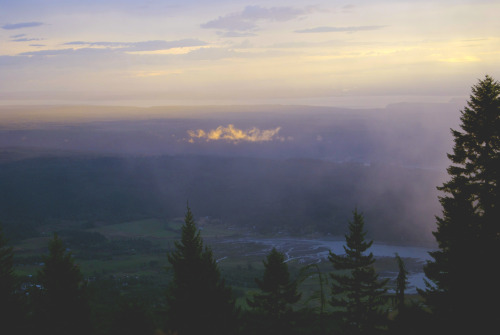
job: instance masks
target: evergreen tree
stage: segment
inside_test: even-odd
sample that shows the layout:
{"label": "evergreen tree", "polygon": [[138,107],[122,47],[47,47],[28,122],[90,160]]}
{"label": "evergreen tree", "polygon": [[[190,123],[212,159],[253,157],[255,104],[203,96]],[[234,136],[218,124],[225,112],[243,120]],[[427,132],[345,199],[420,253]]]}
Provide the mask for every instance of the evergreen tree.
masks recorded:
{"label": "evergreen tree", "polygon": [[384,303],[383,295],[385,294],[387,280],[379,281],[373,265],[374,261],[373,253],[365,254],[374,241],[365,242],[364,220],[362,215],[355,210],[353,214],[353,221],[349,223],[349,233],[345,235],[346,243],[344,247],[345,255],[336,255],[330,251],[329,259],[338,272],[331,273],[332,285],[332,297],[330,303],[334,308],[334,314],[339,317],[342,325],[347,334],[373,334],[381,320],[381,308]]}
{"label": "evergreen tree", "polygon": [[1,225],[0,227],[0,333],[19,333],[22,325],[22,316],[21,301],[19,296],[16,291],[19,289],[19,283],[14,273],[13,258],[14,255],[12,247],[7,246],[7,241],[4,237]]}
{"label": "evergreen tree", "polygon": [[145,307],[136,302],[128,301],[123,301],[115,315],[111,328],[110,335],[154,335],[154,328],[152,320]]}
{"label": "evergreen tree", "polygon": [[300,298],[301,294],[297,292],[297,281],[291,281],[287,263],[285,263],[284,254],[273,248],[267,256],[266,260],[263,261],[264,267],[264,272],[262,280],[257,278],[255,280],[259,288],[263,292],[253,296],[253,299],[247,299],[248,305],[254,308],[258,313],[262,313],[268,323],[268,332],[275,334],[284,333],[289,327],[290,319],[289,317],[292,311],[291,305],[297,302]]}
{"label": "evergreen tree", "polygon": [[396,298],[398,311],[401,312],[404,310],[405,304],[405,291],[408,285],[408,272],[406,268],[405,264],[401,257],[396,253],[395,257],[398,265],[398,275],[396,279]]}
{"label": "evergreen tree", "polygon": [[210,334],[234,334],[236,325],[237,311],[230,287],[226,287],[210,248],[204,247],[202,239],[194,221],[190,208],[188,207],[185,216],[185,222],[182,228],[181,240],[175,242],[175,250],[167,255],[173,271],[173,279],[169,286],[167,298],[169,324],[168,328],[173,331],[177,331],[181,335]]}
{"label": "evergreen tree", "polygon": [[34,298],[36,318],[36,330],[42,334],[58,335],[77,334],[86,335],[90,333],[90,313],[86,293],[86,288],[80,268],[75,264],[71,253],[67,252],[61,239],[55,233],[53,238],[49,243],[49,254],[43,256],[44,265],[38,273],[38,279],[41,289],[35,292]]}
{"label": "evergreen tree", "polygon": [[398,312],[392,320],[389,329],[389,334],[422,334],[429,331],[425,329],[428,317],[428,313],[422,308],[421,304],[414,302],[407,304],[405,301],[405,291],[408,286],[408,272],[405,264],[402,258],[396,253],[396,259],[398,267],[398,275],[396,279],[396,304]]}
{"label": "evergreen tree", "polygon": [[450,180],[437,188],[445,194],[439,198],[442,208],[442,216],[437,218],[437,229],[434,233],[439,249],[431,254],[433,261],[429,261],[424,269],[428,281],[427,288],[423,293],[427,304],[433,311],[439,325],[447,330],[473,331],[490,328],[499,314],[500,283],[500,191],[499,187],[500,163],[500,83],[487,76],[472,87],[472,93],[466,107],[461,112],[461,131],[451,129],[454,140],[453,154],[447,154],[452,163],[447,170]]}

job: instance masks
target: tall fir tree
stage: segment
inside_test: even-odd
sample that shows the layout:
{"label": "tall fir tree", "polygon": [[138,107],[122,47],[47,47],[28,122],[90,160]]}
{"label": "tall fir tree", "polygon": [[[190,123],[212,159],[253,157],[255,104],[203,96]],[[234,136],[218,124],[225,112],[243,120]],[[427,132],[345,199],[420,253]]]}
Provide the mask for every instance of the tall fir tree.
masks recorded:
{"label": "tall fir tree", "polygon": [[435,316],[436,324],[442,330],[476,331],[489,329],[500,313],[499,303],[500,295],[500,214],[500,84],[488,75],[472,87],[472,93],[466,107],[461,112],[461,131],[451,129],[454,140],[453,154],[447,154],[452,163],[447,170],[450,180],[437,188],[445,194],[439,198],[442,208],[442,216],[437,218],[437,229],[434,233],[439,249],[431,254],[433,260],[428,262],[424,269],[428,281],[426,290],[422,293]]}
{"label": "tall fir tree", "polygon": [[331,273],[332,285],[332,295],[330,303],[334,309],[334,315],[338,317],[344,330],[348,334],[372,334],[377,330],[383,319],[383,312],[381,308],[385,301],[384,297],[387,280],[379,280],[373,265],[375,261],[372,253],[366,254],[367,250],[371,247],[373,241],[365,242],[364,218],[356,209],[353,213],[353,221],[349,221],[349,233],[345,235],[346,243],[344,247],[345,255],[336,255],[330,251],[329,260],[337,271]]}
{"label": "tall fir tree", "polygon": [[396,292],[395,300],[397,309],[397,313],[391,320],[389,327],[389,334],[406,334],[410,335],[417,334],[421,334],[426,332],[425,328],[427,313],[422,309],[421,305],[416,303],[413,301],[409,304],[406,303],[405,298],[405,292],[409,284],[408,277],[408,271],[402,258],[396,253],[395,256],[398,268],[398,274],[396,280]]}
{"label": "tall fir tree", "polygon": [[211,249],[203,245],[203,241],[194,221],[191,210],[188,206],[182,231],[181,240],[175,242],[175,250],[167,255],[173,271],[173,279],[169,287],[167,296],[168,318],[168,328],[172,331],[177,331],[179,335],[212,334],[234,334],[236,329],[238,313],[230,287],[227,287],[214,258]]}
{"label": "tall fir tree", "polygon": [[282,253],[273,248],[263,262],[264,266],[264,273],[262,279],[256,278],[255,280],[261,292],[246,300],[248,305],[253,308],[256,312],[264,316],[266,323],[266,331],[271,334],[289,333],[291,324],[292,305],[300,299],[301,295],[297,290],[297,281],[291,281],[287,263]]}
{"label": "tall fir tree", "polygon": [[7,241],[3,234],[2,228],[0,225],[0,333],[11,334],[20,333],[23,327],[23,311],[20,297],[18,293],[19,287],[19,282],[14,272],[14,264],[13,259],[14,255],[12,247],[7,245]]}
{"label": "tall fir tree", "polygon": [[90,333],[90,310],[86,290],[86,285],[79,267],[75,263],[71,253],[67,251],[61,239],[55,233],[53,238],[49,243],[49,254],[43,256],[44,265],[38,273],[38,281],[40,285],[40,290],[32,292],[35,294],[34,298],[36,319],[35,323],[37,332],[41,334],[60,335],[74,334],[75,335],[86,335]]}
{"label": "tall fir tree", "polygon": [[404,262],[402,258],[396,253],[395,257],[398,267],[398,275],[396,279],[396,295],[397,307],[399,312],[403,312],[405,305],[405,292],[408,285],[409,284],[408,279],[408,271]]}

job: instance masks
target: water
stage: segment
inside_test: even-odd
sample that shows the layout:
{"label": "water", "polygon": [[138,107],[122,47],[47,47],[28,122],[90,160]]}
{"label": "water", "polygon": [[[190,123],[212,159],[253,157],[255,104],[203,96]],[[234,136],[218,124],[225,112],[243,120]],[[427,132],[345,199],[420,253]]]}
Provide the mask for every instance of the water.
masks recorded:
{"label": "water", "polygon": [[[272,238],[268,239],[243,238],[227,241],[233,243],[254,243],[262,245],[263,249],[257,253],[255,251],[248,255],[262,254],[263,257],[273,246],[285,255],[287,261],[296,260],[300,263],[309,264],[326,260],[330,251],[336,254],[345,254],[344,250],[345,240],[337,239],[310,239],[288,238]],[[428,253],[434,249],[421,247],[409,246],[402,246],[374,243],[368,251],[373,253],[376,258],[383,257],[395,257],[396,252],[401,258],[410,258],[413,264],[420,265],[416,267],[414,265],[408,276],[409,285],[407,293],[417,293],[417,288],[425,290],[425,276],[423,272],[423,266],[425,262],[433,258]],[[397,272],[385,272],[380,275],[385,278],[394,279],[397,277]]]}

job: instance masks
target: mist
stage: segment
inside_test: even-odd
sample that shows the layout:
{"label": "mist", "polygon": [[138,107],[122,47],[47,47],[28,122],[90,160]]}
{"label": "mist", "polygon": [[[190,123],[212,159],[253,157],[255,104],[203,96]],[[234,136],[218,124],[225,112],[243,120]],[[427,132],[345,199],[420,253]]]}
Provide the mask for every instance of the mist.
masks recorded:
{"label": "mist", "polygon": [[182,216],[187,200],[199,216],[207,216],[260,233],[342,235],[355,206],[365,215],[369,236],[384,242],[414,244],[431,243],[436,216],[440,214],[436,187],[446,180],[447,152],[451,151],[452,141],[449,129],[458,126],[461,105],[452,102],[444,104],[394,104],[381,109],[347,109],[327,107],[267,105],[255,106],[157,107],[153,108],[76,106],[0,107],[0,178],[3,186],[0,191],[0,216],[8,221],[24,220],[44,222],[55,220],[109,221],[142,217],[172,218]]}

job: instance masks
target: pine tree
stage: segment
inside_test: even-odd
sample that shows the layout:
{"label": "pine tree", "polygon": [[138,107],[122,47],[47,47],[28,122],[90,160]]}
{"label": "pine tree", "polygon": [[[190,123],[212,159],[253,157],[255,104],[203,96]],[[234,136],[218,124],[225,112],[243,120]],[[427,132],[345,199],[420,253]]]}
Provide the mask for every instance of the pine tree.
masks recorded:
{"label": "pine tree", "polygon": [[349,334],[373,334],[381,320],[381,308],[384,303],[383,297],[386,291],[385,287],[387,280],[379,281],[373,265],[375,261],[372,253],[366,254],[367,250],[371,247],[373,241],[365,242],[364,220],[362,215],[355,210],[353,214],[353,221],[349,223],[349,233],[345,235],[346,243],[344,247],[345,255],[336,255],[330,251],[329,259],[338,272],[331,273],[332,285],[332,297],[330,303],[334,308],[334,314],[340,319],[343,329]]}
{"label": "pine tree", "polygon": [[177,332],[181,335],[210,334],[234,334],[237,315],[234,299],[230,288],[226,287],[210,248],[204,247],[202,239],[194,221],[190,208],[188,207],[185,216],[185,222],[182,228],[181,240],[175,242],[175,250],[167,255],[173,271],[173,279],[169,287],[167,297],[169,329]]}
{"label": "pine tree", "polygon": [[90,331],[90,313],[86,293],[86,288],[80,268],[75,264],[71,253],[67,252],[61,239],[55,233],[53,238],[49,243],[49,254],[43,256],[44,265],[38,273],[38,279],[41,289],[35,293],[36,315],[37,330],[42,334],[58,335],[75,334],[87,335]]}
{"label": "pine tree", "polygon": [[405,307],[405,291],[408,285],[408,272],[405,264],[402,258],[396,253],[395,257],[398,265],[398,275],[396,279],[396,293],[397,307],[399,312],[403,311]]}
{"label": "pine tree", "polygon": [[111,327],[110,335],[152,335],[154,331],[153,323],[151,317],[144,306],[134,301],[121,301],[119,308],[115,314]]}
{"label": "pine tree", "polygon": [[282,253],[273,248],[263,262],[264,266],[264,272],[262,280],[257,278],[255,280],[261,292],[253,296],[253,299],[247,299],[248,305],[254,308],[255,311],[264,315],[268,325],[268,331],[274,334],[285,332],[289,328],[290,318],[289,318],[292,311],[292,305],[300,299],[301,295],[297,290],[297,281],[291,281],[288,266]]}
{"label": "pine tree", "polygon": [[461,131],[451,129],[454,140],[453,154],[447,154],[452,163],[447,170],[451,179],[437,188],[445,194],[439,198],[442,208],[442,216],[437,218],[437,230],[434,234],[440,250],[430,253],[434,260],[428,262],[424,269],[428,281],[426,291],[422,292],[428,305],[433,311],[439,325],[448,330],[454,327],[461,331],[467,330],[474,331],[480,328],[487,329],[499,315],[500,283],[500,191],[499,187],[500,163],[500,83],[487,76],[472,87],[472,93],[466,107],[461,112]]}
{"label": "pine tree", "polygon": [[19,283],[14,273],[13,252],[13,248],[7,245],[7,241],[4,237],[1,225],[0,228],[0,333],[19,333],[23,319],[20,298],[17,293]]}

